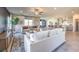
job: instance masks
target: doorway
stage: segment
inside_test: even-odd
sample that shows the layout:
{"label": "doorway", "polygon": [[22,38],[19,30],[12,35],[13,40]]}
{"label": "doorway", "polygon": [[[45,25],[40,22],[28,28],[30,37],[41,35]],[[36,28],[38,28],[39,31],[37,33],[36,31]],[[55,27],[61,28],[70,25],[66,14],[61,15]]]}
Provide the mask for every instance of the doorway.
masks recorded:
{"label": "doorway", "polygon": [[76,32],[79,32],[79,19],[76,19]]}

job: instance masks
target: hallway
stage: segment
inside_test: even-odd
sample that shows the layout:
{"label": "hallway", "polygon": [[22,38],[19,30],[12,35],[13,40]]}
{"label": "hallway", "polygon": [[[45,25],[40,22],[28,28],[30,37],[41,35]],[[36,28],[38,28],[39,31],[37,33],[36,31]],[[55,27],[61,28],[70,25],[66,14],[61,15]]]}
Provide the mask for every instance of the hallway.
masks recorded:
{"label": "hallway", "polygon": [[79,32],[66,32],[66,42],[58,48],[54,51],[56,52],[79,52]]}

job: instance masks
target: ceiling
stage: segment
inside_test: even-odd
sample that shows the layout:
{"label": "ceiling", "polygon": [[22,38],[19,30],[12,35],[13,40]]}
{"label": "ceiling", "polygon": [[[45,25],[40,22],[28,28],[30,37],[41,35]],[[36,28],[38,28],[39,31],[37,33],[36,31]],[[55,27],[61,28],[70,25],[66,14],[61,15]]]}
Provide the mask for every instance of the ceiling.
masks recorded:
{"label": "ceiling", "polygon": [[[60,17],[69,16],[70,17],[74,15],[72,14],[79,14],[79,7],[39,7],[42,8],[44,13],[41,15],[42,17],[53,16],[62,16]],[[33,8],[36,8],[34,7],[7,7],[8,11],[11,13],[17,14],[20,15],[33,16],[35,15],[32,11]]]}

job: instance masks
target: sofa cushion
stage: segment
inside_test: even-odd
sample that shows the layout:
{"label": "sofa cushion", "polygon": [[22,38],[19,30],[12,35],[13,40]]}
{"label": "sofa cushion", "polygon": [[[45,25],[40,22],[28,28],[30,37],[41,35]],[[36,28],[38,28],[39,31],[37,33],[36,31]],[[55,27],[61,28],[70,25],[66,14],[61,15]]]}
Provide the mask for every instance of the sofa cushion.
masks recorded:
{"label": "sofa cushion", "polygon": [[49,37],[53,37],[51,36],[56,35],[56,30],[50,30],[49,33]]}
{"label": "sofa cushion", "polygon": [[40,31],[42,32],[37,32],[31,35],[32,40],[35,40],[33,41],[37,40],[41,40],[47,37],[48,37],[48,31]]}
{"label": "sofa cushion", "polygon": [[34,39],[34,37],[35,39],[34,34],[30,34],[30,39],[31,41],[35,41]]}
{"label": "sofa cushion", "polygon": [[63,29],[59,28],[52,30],[49,31],[49,35],[50,37],[54,35],[60,34],[61,33]]}
{"label": "sofa cushion", "polygon": [[30,33],[26,32],[26,35],[29,39],[30,37]]}

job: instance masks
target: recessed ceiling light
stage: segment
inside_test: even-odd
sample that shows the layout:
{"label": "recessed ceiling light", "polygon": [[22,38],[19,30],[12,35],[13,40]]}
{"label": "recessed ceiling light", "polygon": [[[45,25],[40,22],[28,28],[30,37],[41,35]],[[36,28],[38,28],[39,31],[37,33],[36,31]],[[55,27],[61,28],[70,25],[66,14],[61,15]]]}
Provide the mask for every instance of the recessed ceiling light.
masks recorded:
{"label": "recessed ceiling light", "polygon": [[57,8],[54,8],[55,11]]}

